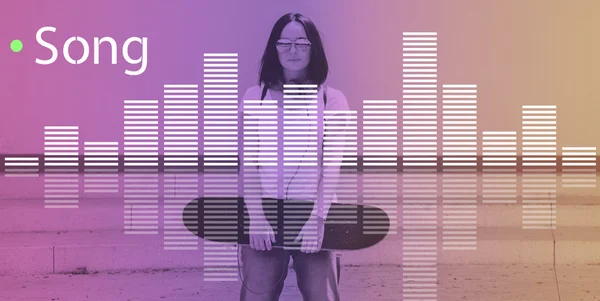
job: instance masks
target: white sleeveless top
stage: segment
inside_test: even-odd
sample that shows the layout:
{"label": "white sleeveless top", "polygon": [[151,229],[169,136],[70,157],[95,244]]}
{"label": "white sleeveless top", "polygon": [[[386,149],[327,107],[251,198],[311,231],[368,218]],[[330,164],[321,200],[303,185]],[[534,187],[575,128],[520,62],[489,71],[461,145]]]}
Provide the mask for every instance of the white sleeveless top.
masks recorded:
{"label": "white sleeveless top", "polygon": [[[264,164],[258,167],[261,186],[261,197],[289,200],[307,201],[316,202],[320,190],[322,192],[323,167],[319,165],[319,156],[323,156],[322,146],[323,140],[323,122],[318,122],[319,112],[325,117],[335,113],[331,111],[348,111],[349,107],[346,98],[340,91],[327,86],[327,103],[325,107],[323,96],[323,89],[319,87],[317,95],[317,110],[306,111],[302,109],[285,109],[274,102],[273,92],[269,89],[261,102],[262,86],[254,86],[246,91],[239,108],[247,115],[251,115],[254,120],[260,120],[262,125],[272,125],[277,129],[261,130],[253,130],[260,141],[260,148],[255,157],[244,156],[242,169],[248,168],[251,163],[257,162],[284,163],[276,166]],[[283,152],[277,150],[275,137],[281,138]],[[293,129],[294,126],[310,125],[310,121],[315,126],[310,129]],[[287,126],[277,127],[277,121],[281,115]],[[246,100],[252,100],[253,109],[245,108]],[[255,160],[251,158],[270,158],[270,161]],[[269,112],[259,109],[258,105],[264,106]],[[333,202],[337,201],[335,194],[331,197]],[[277,109],[277,118],[272,112]],[[244,129],[244,133],[253,131]],[[282,187],[278,190],[279,183]]]}

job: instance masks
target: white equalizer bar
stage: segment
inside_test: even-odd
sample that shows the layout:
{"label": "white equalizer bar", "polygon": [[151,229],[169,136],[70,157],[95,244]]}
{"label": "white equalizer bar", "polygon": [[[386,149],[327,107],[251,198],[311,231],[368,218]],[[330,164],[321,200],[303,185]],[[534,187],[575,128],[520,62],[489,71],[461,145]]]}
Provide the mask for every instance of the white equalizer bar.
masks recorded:
{"label": "white equalizer bar", "polygon": [[597,156],[596,147],[562,147],[562,188],[596,188]]}
{"label": "white equalizer bar", "polygon": [[517,174],[517,133],[514,131],[483,131],[482,136],[482,182],[481,186],[482,190],[482,202],[485,204],[517,204],[518,179]]}
{"label": "white equalizer bar", "polygon": [[124,100],[124,145],[123,149],[124,185],[124,234],[142,234],[153,235],[158,234],[159,228],[158,210],[159,202],[159,158],[158,154],[159,146],[159,100],[135,99],[131,100]]}
{"label": "white equalizer bar", "polygon": [[86,142],[84,144],[84,193],[115,193],[119,192],[119,147],[118,142]]}
{"label": "white equalizer bar", "polygon": [[4,158],[4,169],[6,177],[39,177],[40,167],[39,157],[35,156],[30,156],[25,155],[21,156],[8,156]]}
{"label": "white equalizer bar", "polygon": [[442,237],[442,250],[477,250],[477,202],[478,194],[477,159],[478,148],[477,141],[477,86],[473,84],[443,84],[442,89],[442,200],[443,204],[442,217],[443,230]]}
{"label": "white equalizer bar", "polygon": [[557,179],[556,128],[556,120],[557,114],[556,105],[522,105],[522,168],[523,172],[521,184],[522,208],[523,208],[522,223],[522,229],[556,229],[556,199]]}
{"label": "white equalizer bar", "polygon": [[[318,115],[317,111],[318,103],[318,87],[314,84],[284,84],[283,89],[283,148],[279,150],[283,155],[283,183],[290,183],[283,187],[283,194],[286,199],[291,198],[297,199],[303,197],[303,187],[295,185],[294,178],[303,179],[316,187],[319,179],[318,156]],[[283,234],[284,244],[293,249],[300,249],[302,242],[293,242],[303,225],[297,221],[297,216],[303,214],[310,215],[315,204],[306,199],[307,202],[297,203],[292,210],[286,210],[286,214],[283,220],[284,233]]]}
{"label": "white equalizer bar", "polygon": [[[217,219],[235,222],[230,224],[223,224],[213,219],[205,219],[204,225],[198,225],[204,229],[205,237],[222,237],[233,242],[237,240],[238,228],[237,219],[227,217],[238,216],[238,202],[234,197],[238,195],[238,147],[239,143],[238,98],[238,53],[204,53],[204,83],[202,127],[203,152],[203,168],[204,172],[202,192],[205,197],[204,206],[205,216],[210,215]],[[203,280],[208,281],[237,281],[237,256],[235,245],[225,245],[204,240],[203,245],[205,272]],[[233,196],[227,199],[208,199],[214,196]]]}
{"label": "white equalizer bar", "polygon": [[[362,142],[363,160],[363,205],[372,205],[384,210],[390,218],[389,234],[397,234],[398,224],[398,120],[398,109],[397,100],[363,100],[363,138]],[[379,221],[365,214],[363,233],[368,234],[380,234],[385,231]]]}
{"label": "white equalizer bar", "polygon": [[403,32],[403,59],[402,140],[403,170],[402,181],[403,281],[403,300],[437,300],[437,291],[438,275],[437,266],[438,244],[438,180],[437,176],[438,136],[437,53],[437,32]]}
{"label": "white equalizer bar", "polygon": [[[198,237],[187,229],[181,216],[194,220],[197,215],[197,206],[186,209],[190,212],[184,212],[188,203],[199,196],[199,178],[198,174],[199,164],[199,137],[198,84],[180,83],[163,84],[163,153],[164,157],[163,190],[164,209],[163,207],[164,249],[173,251],[192,250],[198,250]],[[196,232],[198,226],[196,222],[194,226]]]}
{"label": "white equalizer bar", "polygon": [[[332,171],[339,170],[339,175],[337,188],[328,185],[324,185],[325,190],[330,189],[336,192],[332,201],[347,204],[358,204],[359,200],[358,193],[358,164],[357,157],[358,153],[357,144],[358,133],[357,122],[357,111],[324,111],[324,127],[325,135],[323,143],[324,168],[335,167]],[[328,214],[329,223],[349,223],[353,224],[357,223],[358,211],[349,209],[345,210],[329,209]]]}
{"label": "white equalizer bar", "polygon": [[79,208],[79,130],[78,126],[44,126],[44,182],[45,208]]}

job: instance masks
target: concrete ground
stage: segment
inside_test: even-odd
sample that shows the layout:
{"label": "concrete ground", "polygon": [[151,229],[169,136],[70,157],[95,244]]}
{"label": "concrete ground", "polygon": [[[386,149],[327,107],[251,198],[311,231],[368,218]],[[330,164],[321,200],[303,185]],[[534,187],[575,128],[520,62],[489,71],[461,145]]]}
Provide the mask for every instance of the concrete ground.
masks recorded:
{"label": "concrete ground", "polygon": [[[202,243],[197,243],[198,251],[164,251],[163,234],[147,236],[123,235],[123,199],[117,195],[82,195],[79,210],[50,210],[44,208],[42,177],[31,180],[9,179],[0,176],[0,301],[24,300],[67,301],[97,300],[102,301],[205,300],[210,301],[239,300],[240,282],[204,282]],[[377,246],[358,252],[348,252],[341,257],[343,266],[340,288],[342,301],[472,300],[477,301],[600,301],[600,186],[589,189],[560,189],[557,193],[556,230],[522,230],[523,210],[522,203],[506,204],[477,204],[477,251],[458,251],[438,250],[437,293],[430,299],[416,299],[405,295],[417,286],[413,283],[403,283],[402,235],[391,235]],[[296,284],[295,274],[291,269],[280,301],[302,300]]]}
{"label": "concrete ground", "polygon": [[[114,301],[162,301],[170,300],[183,301],[202,300],[213,301],[238,300],[241,282],[203,282],[202,269],[168,269],[166,270],[145,270],[114,272],[104,272],[38,275],[12,275],[0,276],[0,299],[4,301],[79,301],[83,300]],[[438,265],[439,277],[436,300],[451,301],[465,300],[480,301],[553,301],[557,300],[580,301],[600,300],[600,265],[583,264],[575,265],[557,265],[556,271],[560,293],[559,300],[553,265],[524,264],[507,264],[503,265]],[[341,301],[378,300],[387,301],[410,300],[402,297],[402,269],[398,266],[346,266],[342,269],[341,288]],[[280,301],[302,300],[296,284],[295,275],[292,268],[285,282],[285,286]]]}

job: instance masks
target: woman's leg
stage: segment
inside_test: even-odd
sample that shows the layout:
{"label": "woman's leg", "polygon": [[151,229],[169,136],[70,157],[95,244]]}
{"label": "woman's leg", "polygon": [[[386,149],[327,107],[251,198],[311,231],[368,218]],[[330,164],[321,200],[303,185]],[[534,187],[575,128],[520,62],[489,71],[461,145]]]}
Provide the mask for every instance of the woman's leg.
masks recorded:
{"label": "woman's leg", "polygon": [[273,248],[269,251],[263,251],[255,250],[247,245],[241,245],[241,259],[243,264],[242,271],[242,284],[240,296],[240,301],[277,301],[283,289],[284,281],[287,276],[288,268],[290,257],[290,253],[282,248]]}
{"label": "woman's leg", "polygon": [[334,252],[323,250],[316,253],[303,253],[295,249],[292,253],[294,270],[297,276],[297,281],[299,289],[302,294],[304,301],[340,301],[338,286],[338,266],[339,262],[336,257]]}

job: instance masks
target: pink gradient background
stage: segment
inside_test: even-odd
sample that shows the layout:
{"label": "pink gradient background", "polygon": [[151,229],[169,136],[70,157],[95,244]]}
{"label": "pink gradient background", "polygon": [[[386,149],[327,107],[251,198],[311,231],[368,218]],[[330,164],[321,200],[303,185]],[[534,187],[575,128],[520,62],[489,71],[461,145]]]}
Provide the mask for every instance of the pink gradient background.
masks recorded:
{"label": "pink gradient background", "polygon": [[[362,99],[401,99],[402,31],[438,31],[439,83],[473,83],[478,85],[479,130],[519,130],[522,104],[554,104],[558,106],[558,146],[600,146],[600,138],[592,130],[600,126],[595,114],[600,108],[596,96],[594,71],[600,68],[600,43],[594,30],[600,23],[593,13],[600,7],[598,1],[578,1],[576,5],[561,1],[479,1],[475,0],[435,1],[379,1],[375,3],[360,1],[256,1],[104,1],[95,3],[75,1],[9,1],[1,3],[0,70],[2,108],[0,112],[0,152],[6,154],[43,152],[43,125],[79,125],[81,141],[123,141],[123,100],[129,98],[161,99],[163,83],[202,83],[202,56],[204,52],[239,52],[240,94],[256,82],[258,63],[271,28],[277,18],[286,12],[301,12],[311,18],[322,32],[331,68],[329,84],[345,92],[352,110],[361,110]],[[55,26],[58,32],[43,35],[60,49],[67,37],[80,36],[92,43],[92,37],[112,36],[121,45],[130,36],[148,36],[148,68],[141,76],[128,76],[123,73],[128,65],[119,53],[119,65],[110,65],[108,48],[101,49],[101,65],[93,65],[92,56],[82,65],[70,65],[60,56],[52,66],[35,65],[35,57],[47,59],[50,52],[35,42],[35,31],[44,26]],[[8,46],[12,38],[24,41],[24,51],[14,54]],[[133,44],[133,58],[139,53],[139,44]],[[80,49],[74,46],[72,54],[75,58]]]}
{"label": "pink gradient background", "polygon": [[[33,1],[5,0],[0,3],[0,154],[43,154],[43,134],[45,125],[78,125],[80,145],[85,141],[123,141],[123,99],[162,99],[164,83],[195,83],[202,87],[203,52],[239,52],[239,95],[256,83],[259,61],[274,21],[287,12],[300,12],[311,18],[322,32],[331,69],[328,84],[345,93],[352,110],[361,111],[362,99],[396,99],[402,103],[402,31],[438,31],[438,84],[478,84],[478,131],[503,130],[520,131],[522,104],[558,105],[558,146],[600,146],[600,121],[596,71],[600,69],[600,43],[597,32],[600,27],[600,1],[524,0],[413,0],[365,1],[361,0],[327,1],[243,1],[235,0],[207,1],[111,1]],[[25,241],[44,244],[56,238],[47,233],[64,230],[74,231],[81,224],[121,229],[122,223],[122,199],[112,196],[98,203],[95,199],[82,201],[82,208],[75,212],[43,211],[43,189],[42,178],[33,180],[5,179],[0,184],[0,205],[15,209],[13,219],[4,219],[14,233],[46,229]],[[56,26],[57,33],[46,33],[44,37],[62,51],[62,43],[71,36],[81,36],[91,43],[94,37],[112,36],[120,46],[128,37],[148,37],[148,65],[144,75],[128,76],[123,72],[130,66],[123,60],[119,47],[118,65],[109,64],[109,52],[105,44],[101,50],[101,65],[93,65],[93,52],[83,65],[69,65],[60,54],[57,62],[48,66],[36,65],[35,58],[48,59],[49,51],[35,43],[36,30],[44,26]],[[92,245],[90,253],[83,253],[79,259],[83,262],[108,251]],[[130,237],[119,236],[110,242],[99,236],[94,236],[96,244],[129,242]],[[13,53],[9,46],[12,39],[21,39],[25,46],[21,53]],[[133,265],[145,258],[138,254],[118,258]],[[132,242],[159,242],[161,237],[144,238]],[[157,258],[180,259],[175,255],[158,253]],[[139,55],[139,44],[133,44],[133,58]],[[74,268],[74,261],[65,263],[64,271]],[[79,51],[74,46],[72,55],[78,58]]]}

